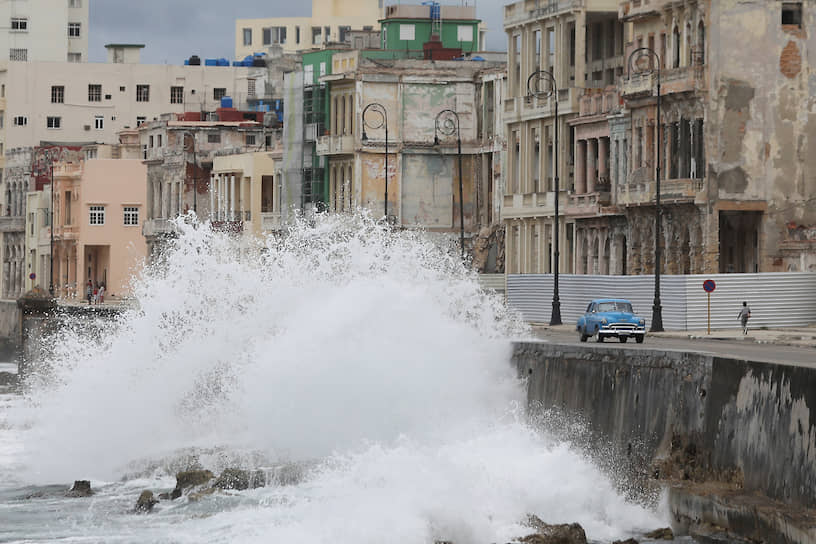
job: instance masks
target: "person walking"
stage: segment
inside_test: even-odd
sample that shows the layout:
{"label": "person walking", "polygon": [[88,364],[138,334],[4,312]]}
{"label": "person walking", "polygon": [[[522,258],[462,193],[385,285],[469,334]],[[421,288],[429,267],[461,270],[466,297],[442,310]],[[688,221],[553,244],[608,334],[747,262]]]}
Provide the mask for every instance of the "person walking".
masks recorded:
{"label": "person walking", "polygon": [[747,306],[747,302],[743,301],[743,305],[739,314],[738,318],[741,322],[742,327],[744,336],[748,334],[748,321],[751,316],[751,312],[749,307]]}
{"label": "person walking", "polygon": [[91,302],[93,291],[92,282],[89,278],[86,288],[86,298],[89,305],[91,304]]}

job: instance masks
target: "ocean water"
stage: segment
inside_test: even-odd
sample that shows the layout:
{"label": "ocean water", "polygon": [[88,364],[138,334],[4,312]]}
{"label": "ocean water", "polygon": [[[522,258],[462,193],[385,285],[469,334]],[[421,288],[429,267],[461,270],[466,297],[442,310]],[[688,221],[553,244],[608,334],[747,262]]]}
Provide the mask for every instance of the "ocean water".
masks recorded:
{"label": "ocean water", "polygon": [[[27,383],[23,394],[0,394],[0,542],[147,542],[428,543],[444,539],[458,544],[506,542],[532,532],[522,524],[529,513],[551,523],[581,523],[592,542],[609,542],[668,525],[666,514],[627,501],[594,462],[571,445],[526,424],[523,387],[509,362],[511,340],[527,336],[525,326],[495,297],[480,291],[475,277],[458,262],[456,249],[445,251],[418,232],[392,232],[366,217],[319,216],[315,222],[295,225],[287,235],[256,242],[215,233],[190,221],[178,223],[183,231],[156,267],[145,269],[134,284],[137,304],[113,323],[75,322],[44,341],[50,353]],[[265,470],[272,481],[262,488],[160,502],[149,515],[132,512],[141,490],[167,491],[175,487],[175,471],[194,466],[218,472],[228,467]],[[78,479],[90,480],[96,493],[90,498],[65,498],[65,491]]]}

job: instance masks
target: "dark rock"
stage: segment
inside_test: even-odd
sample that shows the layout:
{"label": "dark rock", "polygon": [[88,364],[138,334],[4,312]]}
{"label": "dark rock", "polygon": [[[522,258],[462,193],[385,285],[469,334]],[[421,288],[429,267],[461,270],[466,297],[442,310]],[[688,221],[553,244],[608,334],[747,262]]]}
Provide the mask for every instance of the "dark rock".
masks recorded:
{"label": "dark rock", "polygon": [[243,490],[253,488],[263,487],[266,483],[265,472],[258,470],[251,472],[245,470],[230,468],[226,468],[212,486],[220,489]]}
{"label": "dark rock", "polygon": [[187,488],[205,484],[211,480],[215,475],[209,470],[192,470],[190,471],[185,471],[177,473],[177,480],[176,489],[183,490]]}
{"label": "dark rock", "polygon": [[526,524],[538,532],[521,538],[517,541],[527,544],[587,544],[586,534],[582,527],[577,523],[567,524],[547,524],[535,515],[529,515]]}
{"label": "dark rock", "polygon": [[640,542],[633,538],[630,538],[626,540],[618,540],[613,542],[612,544],[640,544],[638,543]]}
{"label": "dark rock", "polygon": [[155,499],[152,491],[146,490],[141,493],[141,494],[137,501],[135,508],[136,512],[146,513],[152,511],[154,505],[158,503],[159,501]]}
{"label": "dark rock", "polygon": [[76,480],[74,484],[70,491],[66,492],[66,497],[71,497],[75,498],[82,497],[87,497],[92,496],[94,492],[91,488],[90,481],[84,480]]}
{"label": "dark rock", "polygon": [[182,493],[181,489],[177,487],[171,492],[170,497],[171,501],[181,497]]}
{"label": "dark rock", "polygon": [[663,528],[648,533],[644,535],[647,538],[658,540],[662,539],[665,540],[674,540],[674,535],[671,528]]}

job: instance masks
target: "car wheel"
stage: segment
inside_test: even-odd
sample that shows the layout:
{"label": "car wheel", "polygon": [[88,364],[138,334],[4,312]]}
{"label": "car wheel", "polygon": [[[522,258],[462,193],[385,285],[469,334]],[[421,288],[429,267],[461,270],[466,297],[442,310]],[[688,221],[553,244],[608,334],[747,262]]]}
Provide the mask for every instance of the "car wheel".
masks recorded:
{"label": "car wheel", "polygon": [[620,343],[626,343],[628,341],[628,337],[624,336],[620,336],[619,339]]}
{"label": "car wheel", "polygon": [[598,331],[596,338],[596,342],[601,343],[603,343],[605,338],[606,337],[599,332]]}
{"label": "car wheel", "polygon": [[643,335],[637,335],[636,338],[636,342],[639,344],[643,343],[645,336]]}
{"label": "car wheel", "polygon": [[580,342],[586,342],[588,337],[589,336],[583,333],[584,332],[579,332],[579,338]]}

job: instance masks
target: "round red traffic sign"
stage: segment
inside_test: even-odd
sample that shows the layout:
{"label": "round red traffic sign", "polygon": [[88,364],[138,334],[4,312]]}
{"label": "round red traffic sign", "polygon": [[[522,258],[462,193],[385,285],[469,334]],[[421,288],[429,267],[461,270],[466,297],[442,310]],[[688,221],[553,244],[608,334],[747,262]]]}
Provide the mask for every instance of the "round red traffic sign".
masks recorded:
{"label": "round red traffic sign", "polygon": [[34,280],[36,279],[36,275],[35,273],[31,273],[29,276],[30,280]]}
{"label": "round red traffic sign", "polygon": [[709,293],[713,292],[716,288],[716,284],[713,280],[709,279],[709,280],[704,281],[703,286],[704,290]]}

